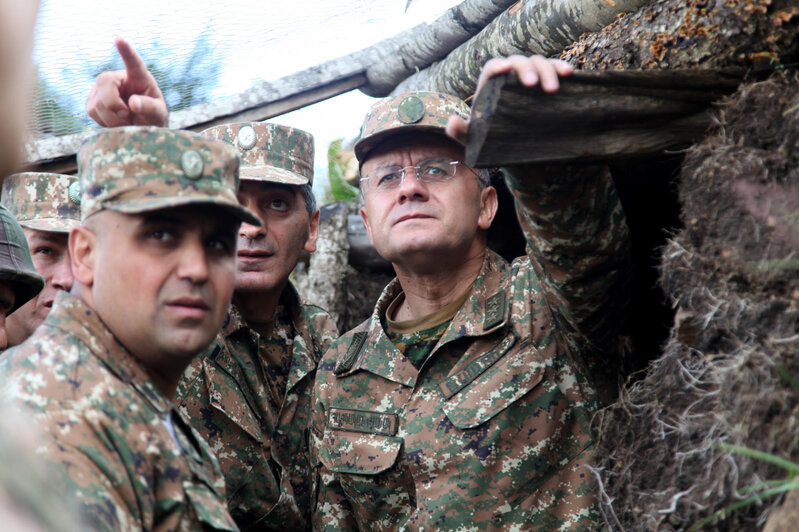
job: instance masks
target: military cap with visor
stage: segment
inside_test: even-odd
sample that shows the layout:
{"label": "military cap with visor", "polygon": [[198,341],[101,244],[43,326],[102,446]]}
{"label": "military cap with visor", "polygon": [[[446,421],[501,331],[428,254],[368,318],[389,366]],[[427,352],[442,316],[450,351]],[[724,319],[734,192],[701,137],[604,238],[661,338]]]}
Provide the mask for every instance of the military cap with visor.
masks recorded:
{"label": "military cap with visor", "polygon": [[134,214],[189,205],[214,206],[249,224],[261,225],[260,219],[237,201],[239,178],[239,158],[237,150],[228,144],[192,132],[155,127],[130,126],[107,129],[85,140],[78,155],[81,196],[81,220],[104,209],[130,214]]}
{"label": "military cap with visor", "polygon": [[72,175],[40,172],[23,172],[8,176],[3,182],[1,203],[11,212],[22,227],[42,231],[61,233],[67,233],[73,228],[80,224],[80,191],[77,177]]}
{"label": "military cap with visor", "polygon": [[[450,116],[455,115],[467,120],[470,115],[470,109],[467,104],[458,98],[442,93],[418,91],[405,93],[383,99],[372,105],[364,119],[359,137],[354,146],[354,151],[359,163],[363,163],[368,152],[392,136],[413,131],[428,132],[446,135],[445,130]],[[451,137],[447,138],[461,145],[462,143]]]}
{"label": "military cap with visor", "polygon": [[44,287],[44,279],[36,271],[33,265],[27,241],[21,227],[7,208],[0,204],[0,280],[9,282],[15,295],[15,301],[8,314],[14,311],[37,295]]}
{"label": "military cap with visor", "polygon": [[312,135],[300,129],[269,123],[252,123],[246,122],[216,126],[203,130],[201,134],[224,141],[236,147],[240,151],[242,164],[240,171],[241,179],[270,182],[291,185],[300,185],[313,184],[314,145]]}

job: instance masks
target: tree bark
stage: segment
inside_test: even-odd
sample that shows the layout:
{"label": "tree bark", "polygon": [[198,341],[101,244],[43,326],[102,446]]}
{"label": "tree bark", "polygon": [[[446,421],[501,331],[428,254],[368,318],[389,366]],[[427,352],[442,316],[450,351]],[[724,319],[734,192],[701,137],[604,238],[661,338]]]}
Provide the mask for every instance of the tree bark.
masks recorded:
{"label": "tree bark", "polygon": [[382,42],[374,47],[375,60],[366,72],[368,84],[360,89],[369,96],[380,97],[387,96],[396,85],[418,70],[427,67],[435,61],[442,59],[454,49],[476,34],[511,5],[515,0],[467,0],[450,9],[433,23],[420,25],[391,39]]}
{"label": "tree bark", "polygon": [[795,61],[799,40],[795,39],[799,7],[799,0],[659,0],[635,12],[617,19],[601,31],[584,36],[562,53],[561,58],[573,63],[576,68],[589,70],[632,69],[714,68],[740,66],[757,69],[761,67],[770,68]]}
{"label": "tree bark", "polygon": [[307,272],[294,272],[295,284],[302,297],[327,310],[330,315],[339,327],[347,305],[347,292],[346,281],[349,271],[348,256],[350,248],[347,229],[347,218],[351,208],[345,201],[332,205],[340,208],[325,220],[320,220],[316,251],[311,254]]}
{"label": "tree bark", "polygon": [[397,93],[415,90],[428,90],[448,93],[465,99],[473,93],[480,70],[487,59],[515,54],[540,54],[548,56],[558,53],[571,44],[584,33],[596,31],[606,26],[620,13],[635,10],[650,2],[646,0],[521,0],[500,15],[477,35],[454,50],[443,60],[410,77],[396,87],[393,92]]}

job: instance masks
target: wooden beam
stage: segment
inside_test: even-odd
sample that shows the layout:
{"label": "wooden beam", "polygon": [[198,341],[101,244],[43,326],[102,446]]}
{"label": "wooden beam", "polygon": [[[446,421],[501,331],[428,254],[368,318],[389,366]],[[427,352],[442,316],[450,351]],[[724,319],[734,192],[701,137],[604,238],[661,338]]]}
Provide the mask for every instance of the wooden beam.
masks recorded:
{"label": "wooden beam", "polygon": [[546,94],[538,87],[529,88],[520,85],[514,75],[499,76],[490,80],[475,97],[466,148],[466,164],[478,167],[491,167],[533,163],[589,162],[653,154],[671,148],[688,145],[702,136],[712,120],[708,109],[715,100],[736,90],[746,72],[741,69],[709,70],[681,70],[575,72],[570,77],[561,78],[561,89],[555,94]]}
{"label": "wooden beam", "polygon": [[548,56],[559,53],[585,33],[598,31],[614,20],[620,13],[634,11],[652,2],[652,0],[519,0],[491,22],[476,35],[455,49],[443,59],[412,75],[393,88],[393,94],[417,90],[442,92],[466,99],[474,93],[478,77],[483,65],[491,58],[520,54],[526,55],[537,54]]}
{"label": "wooden beam", "polygon": [[[282,79],[270,84],[265,92],[274,99],[247,108],[237,105],[227,105],[214,102],[197,106],[187,110],[174,113],[170,116],[170,127],[199,131],[212,126],[232,122],[253,121],[263,121],[330,98],[361,87],[367,82],[363,68],[351,73],[332,79],[324,79],[319,81],[305,71]],[[72,174],[77,172],[76,153],[83,139],[95,133],[91,131],[86,133],[37,141],[28,147],[28,160],[36,161],[23,166],[23,171],[30,171]],[[37,161],[41,153],[51,154],[52,158]],[[289,88],[282,88],[283,83],[290,84]],[[295,89],[297,85],[307,87],[303,89]]]}
{"label": "wooden beam", "polygon": [[256,122],[265,120],[308,106],[361,87],[367,82],[366,74],[362,71],[359,73],[296,93],[251,108],[225,115],[219,116],[207,121],[195,124],[186,129],[194,131],[200,131],[206,128],[233,122]]}

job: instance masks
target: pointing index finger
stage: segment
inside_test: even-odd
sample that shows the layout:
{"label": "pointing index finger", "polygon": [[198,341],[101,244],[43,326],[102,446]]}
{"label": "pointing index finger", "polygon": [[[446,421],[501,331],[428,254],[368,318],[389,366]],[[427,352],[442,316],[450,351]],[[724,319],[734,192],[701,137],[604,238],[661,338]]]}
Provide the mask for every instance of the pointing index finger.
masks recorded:
{"label": "pointing index finger", "polygon": [[127,41],[119,37],[115,42],[118,51],[124,63],[129,78],[133,75],[139,75],[147,70],[144,62],[138,54]]}

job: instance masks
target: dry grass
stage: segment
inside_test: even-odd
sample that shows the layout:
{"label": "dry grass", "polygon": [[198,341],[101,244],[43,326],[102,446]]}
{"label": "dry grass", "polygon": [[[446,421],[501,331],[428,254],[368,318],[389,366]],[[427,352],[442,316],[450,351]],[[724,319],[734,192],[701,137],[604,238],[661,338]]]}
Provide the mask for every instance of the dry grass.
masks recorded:
{"label": "dry grass", "polygon": [[[715,132],[688,154],[681,174],[680,195],[684,228],[663,250],[661,281],[681,317],[661,357],[651,364],[644,377],[627,387],[618,402],[606,410],[599,422],[601,459],[596,473],[601,484],[606,521],[615,530],[684,530],[710,514],[746,497],[742,491],[749,485],[783,475],[779,468],[719,449],[717,443],[745,446],[795,460],[799,457],[799,431],[796,425],[799,393],[775,371],[775,364],[799,378],[799,273],[796,268],[799,246],[799,80],[795,74],[779,74],[764,82],[745,85],[722,105]],[[763,524],[776,499],[737,511],[707,530],[752,530]]]}

